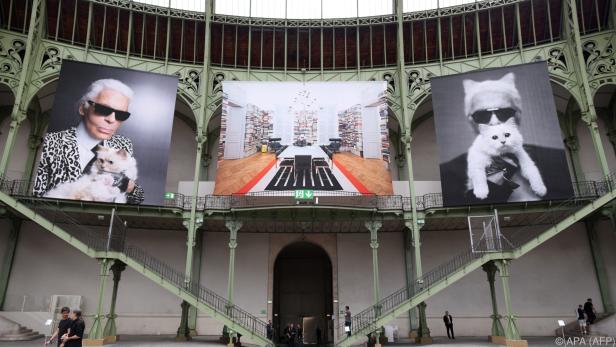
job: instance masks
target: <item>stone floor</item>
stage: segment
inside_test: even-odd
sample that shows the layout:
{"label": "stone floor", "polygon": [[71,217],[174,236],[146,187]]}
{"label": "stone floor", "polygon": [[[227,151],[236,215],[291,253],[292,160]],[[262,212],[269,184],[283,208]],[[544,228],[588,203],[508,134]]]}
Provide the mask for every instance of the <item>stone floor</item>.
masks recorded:
{"label": "stone floor", "polygon": [[[115,344],[107,346],[130,347],[148,347],[152,346],[161,347],[181,347],[194,345],[198,345],[212,347],[223,347],[223,345],[216,342],[215,338],[211,337],[199,337],[189,342],[176,342],[173,336],[123,336],[122,339]],[[495,347],[496,345],[488,343],[485,338],[464,337],[460,337],[455,340],[449,340],[443,337],[434,337],[434,343],[430,347],[450,346],[465,347]],[[528,339],[529,346],[546,347],[555,347],[559,346],[554,337],[534,337]],[[38,340],[23,342],[0,342],[0,346],[5,347],[39,347],[43,346],[44,340],[40,339]],[[413,346],[413,344],[406,345],[404,344],[395,344],[396,347]],[[609,347],[615,347],[610,342]]]}

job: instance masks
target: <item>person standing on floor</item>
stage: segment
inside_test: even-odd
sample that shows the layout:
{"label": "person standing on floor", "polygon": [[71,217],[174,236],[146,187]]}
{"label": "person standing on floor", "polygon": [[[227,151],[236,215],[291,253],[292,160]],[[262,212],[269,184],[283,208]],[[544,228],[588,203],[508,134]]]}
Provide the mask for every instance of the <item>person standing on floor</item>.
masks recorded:
{"label": "person standing on floor", "polygon": [[351,316],[352,318],[351,312],[349,306],[345,306],[344,317],[344,321],[345,331],[347,332],[347,336],[351,337],[351,323],[352,321]]}
{"label": "person standing on floor", "polygon": [[72,324],[71,324],[68,332],[62,336],[62,341],[61,347],[82,347],[82,342],[85,330],[85,323],[81,317],[82,314],[80,310],[74,309],[71,314]]}
{"label": "person standing on floor", "polygon": [[294,347],[295,343],[295,329],[293,323],[289,324],[287,334],[288,346],[290,347]]}
{"label": "person standing on floor", "polygon": [[273,329],[272,322],[273,321],[269,320],[267,325],[266,328],[266,333],[268,341],[273,339]]}
{"label": "person standing on floor", "polygon": [[62,307],[61,312],[62,318],[58,324],[58,326],[55,331],[49,339],[45,342],[45,346],[51,344],[53,340],[57,337],[57,346],[60,346],[62,342],[61,338],[67,333],[70,326],[72,322],[69,316],[71,310],[67,307]]}
{"label": "person standing on floor", "polygon": [[580,328],[580,332],[584,335],[588,334],[587,333],[587,319],[586,314],[583,308],[583,305],[580,304],[577,309],[576,312],[578,323]]}
{"label": "person standing on floor", "polygon": [[447,335],[449,339],[455,339],[453,328],[453,319],[451,315],[450,315],[448,311],[445,311],[445,315],[443,316],[443,320],[447,331]]}
{"label": "person standing on floor", "polygon": [[596,319],[596,311],[592,302],[592,298],[588,298],[586,303],[584,305],[584,309],[587,319],[587,323],[589,324],[593,324]]}
{"label": "person standing on floor", "polygon": [[297,327],[297,338],[299,343],[303,344],[303,329],[301,324],[298,324]]}

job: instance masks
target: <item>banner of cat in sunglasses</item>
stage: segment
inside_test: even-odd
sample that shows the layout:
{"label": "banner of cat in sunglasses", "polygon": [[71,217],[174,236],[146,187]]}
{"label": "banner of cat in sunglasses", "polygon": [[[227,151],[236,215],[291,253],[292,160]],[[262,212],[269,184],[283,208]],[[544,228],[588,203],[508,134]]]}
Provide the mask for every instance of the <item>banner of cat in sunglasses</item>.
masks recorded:
{"label": "banner of cat in sunglasses", "polygon": [[64,60],[62,65],[47,133],[44,138],[33,190],[34,195],[49,198],[131,204],[162,205],[165,191],[168,157],[175,106],[178,78],[173,76]]}
{"label": "banner of cat in sunglasses", "polygon": [[546,63],[539,62],[502,68],[476,71],[469,73],[433,78],[431,82],[435,124],[438,145],[441,182],[444,206],[451,206],[568,199],[573,195],[572,185]]}

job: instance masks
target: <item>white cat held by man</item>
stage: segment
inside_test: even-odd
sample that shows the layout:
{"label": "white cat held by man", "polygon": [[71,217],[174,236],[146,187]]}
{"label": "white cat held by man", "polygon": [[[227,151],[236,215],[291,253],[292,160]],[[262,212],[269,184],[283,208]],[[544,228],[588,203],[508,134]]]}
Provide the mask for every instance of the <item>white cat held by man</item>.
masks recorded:
{"label": "white cat held by man", "polygon": [[137,181],[137,161],[125,149],[116,149],[105,147],[99,145],[96,149],[96,157],[90,168],[89,172],[84,174],[77,181],[63,183],[55,187],[43,196],[49,198],[70,199],[88,201],[126,203],[126,194],[124,190],[120,189],[122,181],[130,180]]}

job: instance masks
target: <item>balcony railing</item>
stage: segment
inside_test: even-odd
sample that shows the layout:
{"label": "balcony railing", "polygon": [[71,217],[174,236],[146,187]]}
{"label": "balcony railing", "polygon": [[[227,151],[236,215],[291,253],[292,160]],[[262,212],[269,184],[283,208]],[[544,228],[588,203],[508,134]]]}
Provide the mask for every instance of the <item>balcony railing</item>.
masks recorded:
{"label": "balcony railing", "polygon": [[[228,210],[299,206],[316,207],[329,207],[363,209],[383,211],[411,211],[412,207],[410,197],[404,197],[400,195],[370,195],[348,192],[323,192],[315,191],[315,198],[311,200],[295,200],[292,191],[265,191],[240,195],[208,195],[196,198],[196,210]],[[609,191],[608,181],[587,181],[573,182],[574,198],[583,200],[596,198]],[[0,178],[0,187],[2,191],[9,192],[11,196],[32,197],[32,181],[18,180],[13,180],[5,178]],[[441,193],[431,193],[416,197],[417,211],[422,211],[444,207]],[[163,207],[187,210],[192,208],[193,197],[175,192],[170,198],[164,198]]]}

